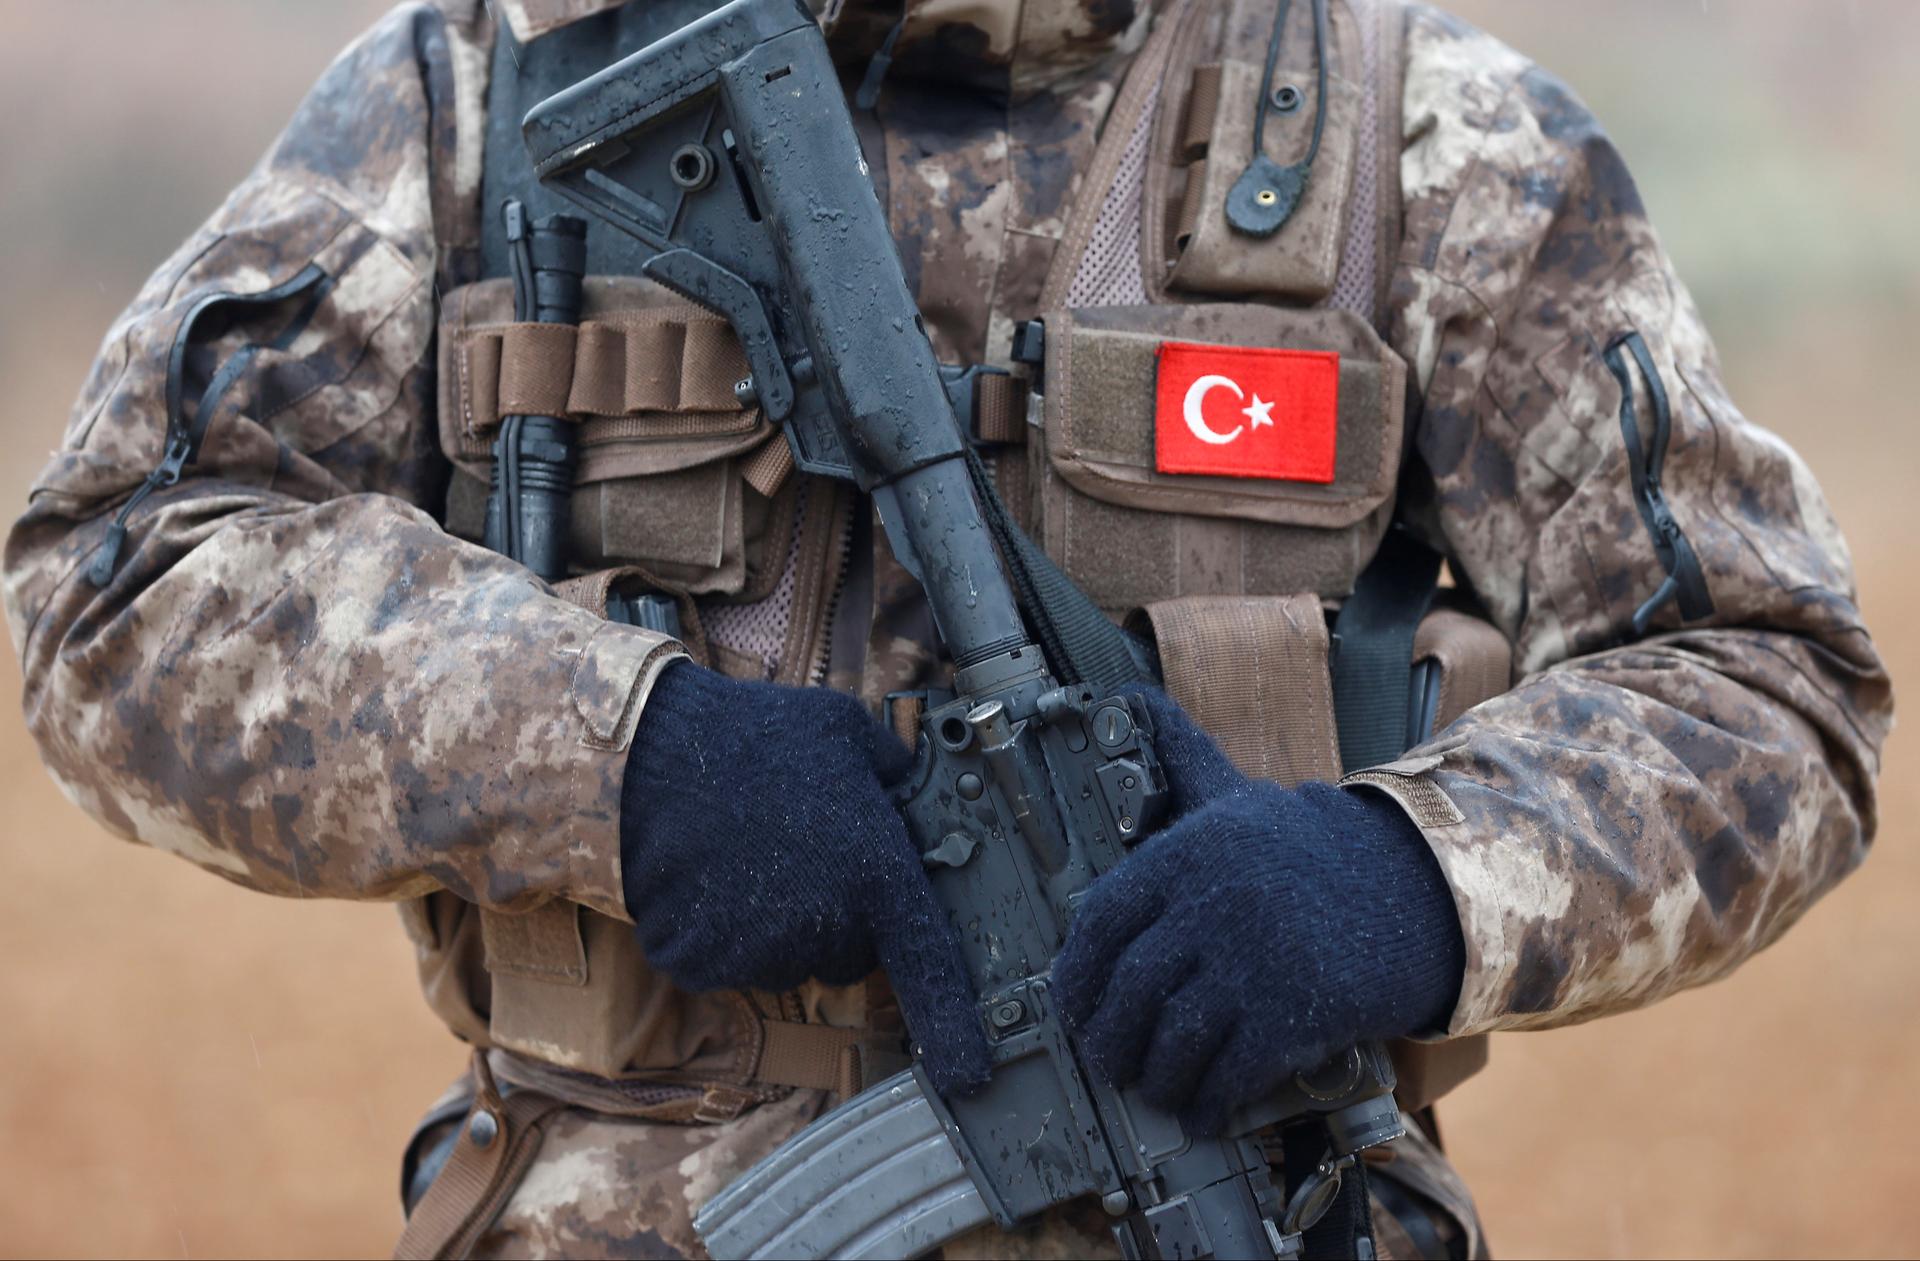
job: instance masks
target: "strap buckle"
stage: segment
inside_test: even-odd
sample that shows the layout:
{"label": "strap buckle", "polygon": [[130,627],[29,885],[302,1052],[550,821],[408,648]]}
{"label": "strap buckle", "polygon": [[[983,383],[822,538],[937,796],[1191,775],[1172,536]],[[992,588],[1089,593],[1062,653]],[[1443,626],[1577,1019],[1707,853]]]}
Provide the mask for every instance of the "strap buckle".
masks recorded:
{"label": "strap buckle", "polygon": [[984,364],[964,365],[942,365],[939,370],[954,412],[969,440],[977,448],[1025,444],[1029,382],[1003,369]]}
{"label": "strap buckle", "polygon": [[761,1096],[752,1091],[720,1083],[706,1085],[700,1101],[693,1113],[693,1122],[705,1124],[723,1124],[734,1120],[760,1100]]}

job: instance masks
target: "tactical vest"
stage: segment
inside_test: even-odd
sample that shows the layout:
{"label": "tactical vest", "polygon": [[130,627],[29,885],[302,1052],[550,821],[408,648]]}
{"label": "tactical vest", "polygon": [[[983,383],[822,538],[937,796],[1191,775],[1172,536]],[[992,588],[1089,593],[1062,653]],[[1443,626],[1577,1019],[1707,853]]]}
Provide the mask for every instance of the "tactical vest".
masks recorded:
{"label": "tactical vest", "polygon": [[[1342,778],[1329,617],[1354,594],[1391,525],[1408,433],[1407,367],[1378,335],[1399,228],[1401,9],[1389,0],[1338,0],[1330,8],[1324,129],[1299,208],[1265,239],[1230,229],[1224,207],[1264,121],[1263,153],[1284,167],[1308,153],[1319,96],[1312,6],[1275,0],[1173,0],[1125,66],[1032,316],[1044,327],[1044,352],[1016,357],[1005,345],[965,418],[1016,518],[1103,610],[1156,641],[1168,688],[1248,772],[1289,784]],[[645,43],[704,4],[629,5],[512,49],[503,30],[494,62],[485,182],[487,279],[445,295],[439,338],[439,439],[455,470],[445,513],[449,530],[475,540],[481,533],[493,432],[508,414],[571,416],[581,427],[571,538],[578,575],[561,592],[604,613],[609,591],[634,582],[676,598],[692,656],[734,675],[807,685],[885,668],[848,647],[849,587],[873,583],[865,507],[847,487],[796,474],[782,434],[731,390],[747,366],[724,321],[637,277],[642,249],[603,224],[593,228],[584,317],[578,329],[515,323],[495,208],[507,194],[559,209],[531,180],[515,127],[528,106]],[[463,1040],[499,1051],[497,1073],[601,1111],[679,1121],[720,1121],[796,1087],[846,1094],[902,1064],[900,1026],[883,982],[789,993],[685,994],[647,966],[628,925],[565,902],[518,916],[479,910],[443,892],[405,906],[429,1002]],[[1166,343],[1337,354],[1330,477],[1314,480],[1162,472],[1156,457],[1156,373]],[[1444,598],[1409,632],[1426,699],[1410,744],[1510,684],[1508,643],[1462,601]],[[1481,1065],[1483,1041],[1398,1047],[1403,1106],[1420,1109]],[[1264,61],[1278,8],[1287,12],[1271,87],[1263,100]],[[1389,764],[1348,780],[1402,774]]]}

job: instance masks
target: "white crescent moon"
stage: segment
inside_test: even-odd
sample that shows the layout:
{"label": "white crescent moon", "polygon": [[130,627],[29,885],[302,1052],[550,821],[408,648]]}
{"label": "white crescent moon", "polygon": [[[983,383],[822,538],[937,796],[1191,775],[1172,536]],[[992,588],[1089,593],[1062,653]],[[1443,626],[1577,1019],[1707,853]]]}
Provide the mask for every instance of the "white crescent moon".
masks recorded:
{"label": "white crescent moon", "polygon": [[1208,391],[1218,386],[1224,386],[1232,390],[1238,399],[1244,396],[1240,386],[1230,378],[1219,375],[1206,375],[1195,380],[1185,395],[1183,406],[1183,416],[1186,424],[1196,438],[1211,445],[1223,445],[1232,441],[1240,435],[1244,426],[1236,426],[1229,432],[1223,434],[1213,430],[1207,425],[1202,412],[1202,404]]}

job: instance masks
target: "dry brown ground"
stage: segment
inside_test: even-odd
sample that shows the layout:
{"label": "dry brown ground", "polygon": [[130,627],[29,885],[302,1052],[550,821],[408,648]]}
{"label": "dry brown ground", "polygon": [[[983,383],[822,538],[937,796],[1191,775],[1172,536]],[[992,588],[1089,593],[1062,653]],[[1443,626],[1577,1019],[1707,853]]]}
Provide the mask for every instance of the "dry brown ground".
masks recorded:
{"label": "dry brown ground", "polygon": [[[101,834],[57,796],[16,719],[17,665],[0,652],[0,1254],[92,1256],[380,1255],[396,1229],[394,1156],[415,1115],[461,1062],[414,995],[409,955],[386,907],[270,901]],[[1645,1012],[1580,1028],[1497,1040],[1494,1067],[1447,1108],[1447,1133],[1504,1255],[1901,1255],[1920,1241],[1920,1091],[1914,1071],[1920,1026],[1920,742],[1902,732],[1888,751],[1880,843],[1866,868],[1736,977]],[[1898,679],[1920,679],[1920,586],[1913,557],[1920,431],[1909,380],[1920,274],[1911,232],[1916,150],[1905,134],[1920,93],[1887,59],[1913,43],[1916,5],[1608,5],[1593,9],[1470,0],[1456,6],[1567,72],[1613,122],[1720,334],[1737,396],[1809,455],[1853,540],[1868,614]],[[380,5],[369,0],[323,6],[217,0],[100,0],[86,6],[0,5],[0,379],[6,383],[0,501],[15,505],[58,426],[98,334],[144,273],[241,172],[333,47]]]}

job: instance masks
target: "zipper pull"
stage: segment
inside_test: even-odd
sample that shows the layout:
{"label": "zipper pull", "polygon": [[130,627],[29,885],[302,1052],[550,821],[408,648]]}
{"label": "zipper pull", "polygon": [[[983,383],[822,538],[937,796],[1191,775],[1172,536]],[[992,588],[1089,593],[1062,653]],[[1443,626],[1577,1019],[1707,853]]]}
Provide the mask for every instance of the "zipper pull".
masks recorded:
{"label": "zipper pull", "polygon": [[1670,547],[1681,531],[1677,521],[1659,488],[1658,484],[1649,478],[1646,487],[1645,498],[1653,522],[1656,542],[1663,543]]}
{"label": "zipper pull", "polygon": [[1652,620],[1661,608],[1677,597],[1680,585],[1677,577],[1670,573],[1666,576],[1653,594],[1634,611],[1631,620],[1635,636],[1646,636]]}
{"label": "zipper pull", "polygon": [[128,533],[127,524],[133,511],[156,490],[177,484],[191,455],[191,444],[185,436],[171,437],[161,460],[129,498],[113,521],[88,570],[89,581],[97,588],[104,588],[111,579]]}
{"label": "zipper pull", "polygon": [[1652,543],[1666,575],[1651,596],[1636,608],[1631,617],[1631,622],[1636,635],[1645,635],[1653,618],[1659,610],[1678,596],[1681,583],[1676,575],[1679,553],[1675,541],[1681,537],[1681,529],[1662,493],[1657,478],[1649,472],[1644,484],[1643,497],[1652,520]]}

